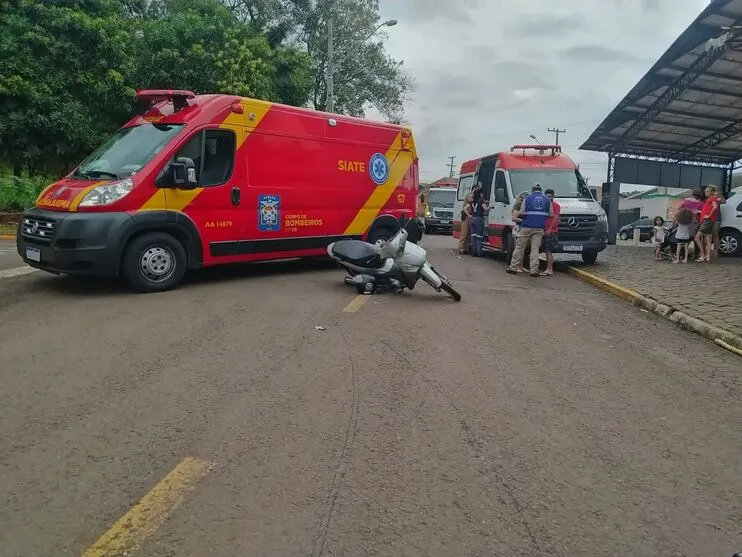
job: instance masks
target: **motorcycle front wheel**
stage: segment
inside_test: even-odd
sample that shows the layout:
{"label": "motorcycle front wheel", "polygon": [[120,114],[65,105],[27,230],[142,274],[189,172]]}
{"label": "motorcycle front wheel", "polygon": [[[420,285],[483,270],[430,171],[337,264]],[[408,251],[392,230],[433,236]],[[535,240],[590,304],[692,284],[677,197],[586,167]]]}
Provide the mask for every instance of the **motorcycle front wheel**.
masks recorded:
{"label": "motorcycle front wheel", "polygon": [[434,268],[434,271],[441,280],[441,284],[440,288],[453,298],[457,302],[461,300],[461,295],[455,289],[448,279],[442,275],[436,270]]}

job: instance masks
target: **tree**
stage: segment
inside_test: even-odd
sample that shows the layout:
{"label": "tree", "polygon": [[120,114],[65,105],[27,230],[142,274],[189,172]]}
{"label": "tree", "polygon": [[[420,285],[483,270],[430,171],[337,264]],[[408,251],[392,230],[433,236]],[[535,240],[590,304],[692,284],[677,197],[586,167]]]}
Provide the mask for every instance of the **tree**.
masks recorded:
{"label": "tree", "polygon": [[289,45],[273,46],[254,24],[241,22],[218,0],[5,0],[3,17],[0,21],[0,58],[3,70],[0,74],[0,167],[10,165],[17,176],[22,171],[63,173],[78,162],[133,114],[135,89],[148,88],[191,89],[198,93],[224,92],[301,105],[306,104],[312,89],[312,62],[308,54]]}
{"label": "tree", "polygon": [[334,81],[335,111],[361,117],[370,103],[390,121],[402,121],[405,103],[414,83],[401,64],[387,55],[383,45],[382,34],[370,36],[380,24],[378,0],[222,0],[237,16],[258,27],[269,36],[286,43],[299,45],[314,59],[311,104],[315,109],[324,110],[327,106],[327,22],[330,15],[333,19],[334,56],[335,62]]}
{"label": "tree", "polygon": [[126,116],[134,91],[127,79],[134,66],[131,54],[132,35],[120,1],[114,0],[62,0],[52,3],[35,0],[17,0],[5,12],[0,25],[0,59],[5,70],[0,75],[0,160],[8,161],[17,175],[24,166],[31,172],[40,166],[60,172],[68,167],[112,130]]}

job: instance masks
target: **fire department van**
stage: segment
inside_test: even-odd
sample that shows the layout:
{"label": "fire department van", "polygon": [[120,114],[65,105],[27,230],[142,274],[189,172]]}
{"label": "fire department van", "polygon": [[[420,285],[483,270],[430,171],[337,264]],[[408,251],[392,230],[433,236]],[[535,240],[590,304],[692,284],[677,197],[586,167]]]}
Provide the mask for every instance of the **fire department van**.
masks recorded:
{"label": "fire department van", "polygon": [[515,145],[508,151],[464,162],[461,167],[454,216],[454,236],[459,238],[461,227],[461,212],[465,195],[477,184],[481,182],[486,199],[490,199],[491,207],[485,232],[484,244],[487,249],[507,252],[509,261],[514,248],[512,211],[515,200],[521,192],[531,193],[532,184],[539,183],[544,190],[551,188],[555,191],[555,197],[561,209],[556,253],[580,254],[584,262],[591,264],[597,260],[598,253],[606,248],[608,241],[607,215],[595,200],[573,161],[562,152],[559,145]]}
{"label": "fire department van", "polygon": [[374,243],[395,233],[393,218],[416,212],[418,189],[418,160],[411,130],[403,127],[228,95],[196,95],[188,91],[139,91],[141,111],[66,177],[46,188],[20,222],[16,249],[28,265],[54,273],[123,276],[136,290],[153,292],[175,288],[188,270],[217,264],[326,255],[326,245],[341,238],[362,238]]}

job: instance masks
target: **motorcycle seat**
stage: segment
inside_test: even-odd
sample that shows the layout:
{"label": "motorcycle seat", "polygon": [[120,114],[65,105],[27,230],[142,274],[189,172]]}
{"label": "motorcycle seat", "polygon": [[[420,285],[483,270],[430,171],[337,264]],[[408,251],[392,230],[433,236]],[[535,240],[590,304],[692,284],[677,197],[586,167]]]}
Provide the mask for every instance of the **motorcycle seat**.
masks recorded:
{"label": "motorcycle seat", "polygon": [[379,252],[377,247],[368,243],[358,240],[340,240],[334,244],[332,251],[334,255],[340,259],[356,266],[372,269],[376,269],[382,267],[385,263],[384,259],[379,256]]}

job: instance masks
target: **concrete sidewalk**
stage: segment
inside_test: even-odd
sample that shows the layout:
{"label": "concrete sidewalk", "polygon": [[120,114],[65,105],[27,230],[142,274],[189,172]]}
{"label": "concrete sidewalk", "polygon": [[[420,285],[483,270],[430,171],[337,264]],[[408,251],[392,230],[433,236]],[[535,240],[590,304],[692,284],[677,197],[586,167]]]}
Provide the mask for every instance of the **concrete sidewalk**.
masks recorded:
{"label": "concrete sidewalk", "polygon": [[597,265],[589,266],[569,260],[570,267],[583,270],[620,285],[668,306],[675,310],[742,337],[742,258],[720,258],[708,263],[690,262],[686,264],[676,264],[665,261],[656,263],[653,259],[653,250],[630,246],[609,246],[599,257]]}

